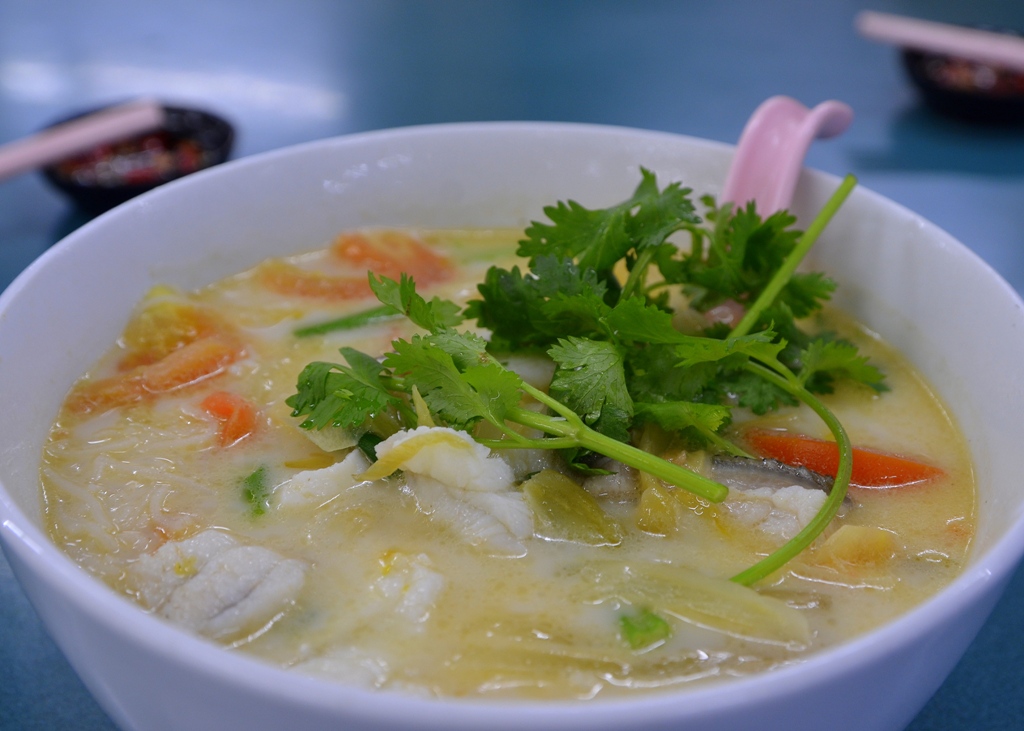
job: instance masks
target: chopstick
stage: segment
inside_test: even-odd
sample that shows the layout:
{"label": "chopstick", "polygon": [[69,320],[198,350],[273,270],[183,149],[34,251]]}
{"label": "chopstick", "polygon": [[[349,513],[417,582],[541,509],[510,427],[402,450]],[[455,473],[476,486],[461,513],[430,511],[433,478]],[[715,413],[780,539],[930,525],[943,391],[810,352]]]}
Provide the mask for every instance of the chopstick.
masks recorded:
{"label": "chopstick", "polygon": [[1001,66],[1024,72],[1024,38],[1007,34],[976,29],[872,11],[863,11],[855,17],[855,26],[862,35],[870,39],[922,51],[950,55],[973,61]]}
{"label": "chopstick", "polygon": [[120,140],[161,127],[166,119],[163,107],[154,100],[143,99],[108,108],[75,120],[60,124],[25,138],[0,146],[0,180],[90,149],[95,146]]}

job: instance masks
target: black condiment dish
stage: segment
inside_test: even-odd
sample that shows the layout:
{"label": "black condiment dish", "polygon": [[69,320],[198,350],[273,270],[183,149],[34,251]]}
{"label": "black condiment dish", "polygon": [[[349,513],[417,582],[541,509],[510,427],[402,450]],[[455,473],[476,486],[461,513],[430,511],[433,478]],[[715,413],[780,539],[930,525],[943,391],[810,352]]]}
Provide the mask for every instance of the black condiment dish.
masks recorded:
{"label": "black condiment dish", "polygon": [[1005,67],[950,55],[904,48],[901,54],[904,67],[913,82],[919,90],[925,103],[939,113],[965,121],[1007,125],[1024,124],[1024,73]]}
{"label": "black condiment dish", "polygon": [[[164,105],[165,121],[161,129],[129,137],[123,141],[99,146],[91,151],[70,157],[43,168],[43,175],[52,185],[72,199],[82,210],[91,215],[97,215],[160,185],[188,174],[220,164],[230,157],[235,135],[232,125],[222,118],[204,110]],[[96,111],[90,110],[53,123],[60,124]]]}

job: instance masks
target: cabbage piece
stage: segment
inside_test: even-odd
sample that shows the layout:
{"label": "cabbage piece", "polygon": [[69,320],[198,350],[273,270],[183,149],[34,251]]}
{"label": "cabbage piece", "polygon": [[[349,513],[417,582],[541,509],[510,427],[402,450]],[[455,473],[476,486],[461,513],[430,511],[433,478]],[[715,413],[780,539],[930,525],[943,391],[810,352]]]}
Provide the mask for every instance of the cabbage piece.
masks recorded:
{"label": "cabbage piece", "polygon": [[321,429],[303,429],[302,433],[319,448],[327,452],[338,451],[356,446],[359,437],[346,428],[333,425],[329,425]]}
{"label": "cabbage piece", "polygon": [[725,579],[712,578],[686,567],[663,564],[602,561],[581,570],[587,586],[581,599],[596,603],[618,600],[637,606],[642,606],[696,625],[748,640],[784,645],[794,648],[807,646],[811,638],[811,632],[805,616],[778,599],[761,595],[755,590]]}
{"label": "cabbage piece", "polygon": [[543,470],[522,484],[523,493],[536,519],[535,533],[549,540],[573,542],[596,546],[614,546],[622,542],[622,532],[619,526],[607,516],[595,499],[582,487],[566,476],[553,470]]}

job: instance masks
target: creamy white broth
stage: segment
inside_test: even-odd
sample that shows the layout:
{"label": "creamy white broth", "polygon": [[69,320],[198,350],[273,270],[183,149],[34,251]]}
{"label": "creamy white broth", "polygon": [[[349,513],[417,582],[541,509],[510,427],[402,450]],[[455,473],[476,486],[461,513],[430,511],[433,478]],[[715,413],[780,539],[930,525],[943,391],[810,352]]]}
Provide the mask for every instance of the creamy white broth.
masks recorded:
{"label": "creamy white broth", "polygon": [[[303,293],[282,294],[269,289],[266,264],[193,293],[156,292],[150,302],[185,303],[209,314],[243,352],[214,377],[116,406],[81,409],[81,394],[131,368],[131,337],[126,337],[76,386],[46,445],[41,473],[48,526],[53,539],[88,570],[149,609],[152,590],[138,573],[162,547],[179,545],[212,530],[231,537],[236,547],[267,547],[273,566],[303,567],[303,586],[272,616],[215,637],[225,645],[303,672],[374,687],[399,688],[422,694],[585,698],[652,689],[757,672],[789,662],[878,625],[928,597],[958,574],[973,535],[975,491],[967,447],[940,400],[893,349],[838,313],[827,313],[815,326],[838,330],[883,368],[892,390],[879,396],[861,387],[843,387],[823,399],[841,418],[854,444],[914,456],[940,467],[945,474],[926,483],[890,489],[851,489],[848,502],[827,535],[756,589],[782,612],[779,628],[742,630],[674,612],[671,607],[646,607],[651,591],[672,594],[665,582],[691,571],[726,580],[778,546],[779,540],[738,521],[730,511],[673,488],[655,529],[642,519],[639,499],[598,501],[623,530],[621,545],[597,547],[527,536],[521,554],[472,544],[429,511],[398,477],[357,485],[303,505],[285,505],[282,498],[295,475],[339,463],[347,452],[326,453],[306,438],[285,402],[304,364],[314,360],[338,361],[341,345],[376,354],[413,329],[391,319],[339,334],[293,338],[293,328],[372,307],[372,296],[327,302]],[[466,301],[490,264],[510,264],[518,231],[441,231],[419,233],[429,251],[450,261],[449,275],[424,287],[425,294]],[[256,405],[257,430],[229,446],[218,441],[223,425],[202,407],[205,396],[228,390]],[[844,524],[879,529],[891,536],[890,552],[852,563],[833,551],[828,537]],[[620,616],[651,608],[667,619],[672,634],[654,646],[634,649],[621,636]],[[828,433],[817,417],[801,407],[759,417],[737,413],[735,432],[756,423],[825,438]],[[283,271],[325,272],[327,277],[343,277],[346,267],[321,251],[282,262]],[[263,466],[269,495],[262,515],[244,498],[244,478]],[[188,559],[169,565],[175,581],[191,579]],[[641,574],[647,594],[620,577]],[[789,620],[806,623],[806,638]]]}

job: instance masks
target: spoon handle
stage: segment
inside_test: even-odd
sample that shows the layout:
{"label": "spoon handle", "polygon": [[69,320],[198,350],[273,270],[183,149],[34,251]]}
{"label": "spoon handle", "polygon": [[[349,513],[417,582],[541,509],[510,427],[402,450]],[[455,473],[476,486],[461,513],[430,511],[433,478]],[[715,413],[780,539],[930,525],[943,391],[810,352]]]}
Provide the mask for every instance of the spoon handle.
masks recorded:
{"label": "spoon handle", "polygon": [[854,114],[848,105],[837,101],[826,101],[810,109],[789,97],[775,96],[762,103],[748,121],[741,135],[720,199],[741,206],[754,200],[759,213],[764,216],[789,207],[808,148],[814,139],[834,137],[844,132],[852,120]]}

